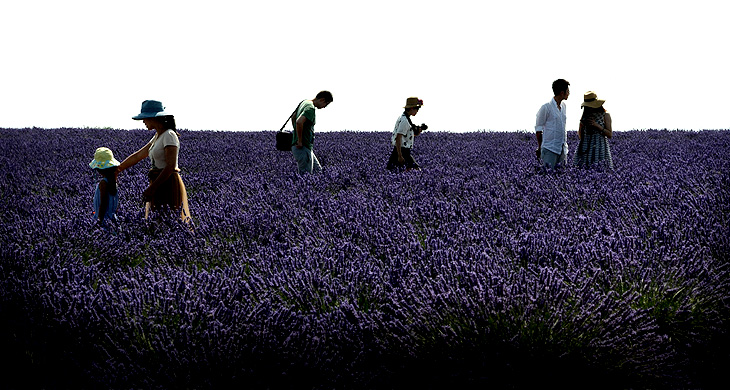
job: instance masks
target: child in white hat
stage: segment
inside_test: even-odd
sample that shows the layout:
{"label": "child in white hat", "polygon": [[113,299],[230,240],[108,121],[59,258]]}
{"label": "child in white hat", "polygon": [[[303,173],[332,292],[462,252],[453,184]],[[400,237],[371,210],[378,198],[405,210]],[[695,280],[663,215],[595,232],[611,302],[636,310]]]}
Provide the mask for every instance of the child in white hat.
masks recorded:
{"label": "child in white hat", "polygon": [[97,184],[93,200],[94,212],[94,217],[99,225],[104,225],[106,218],[113,221],[116,220],[116,213],[119,201],[119,197],[116,179],[116,170],[120,163],[115,159],[111,150],[105,147],[101,147],[96,149],[93,160],[88,165],[103,177]]}

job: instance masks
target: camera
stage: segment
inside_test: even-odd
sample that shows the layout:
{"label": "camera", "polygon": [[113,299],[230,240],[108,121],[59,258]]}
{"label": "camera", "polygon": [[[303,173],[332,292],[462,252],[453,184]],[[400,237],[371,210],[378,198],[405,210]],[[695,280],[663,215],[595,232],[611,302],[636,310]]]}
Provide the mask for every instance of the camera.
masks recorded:
{"label": "camera", "polygon": [[428,126],[424,123],[423,123],[419,126],[414,124],[413,126],[412,124],[412,130],[415,132],[420,132],[428,129]]}

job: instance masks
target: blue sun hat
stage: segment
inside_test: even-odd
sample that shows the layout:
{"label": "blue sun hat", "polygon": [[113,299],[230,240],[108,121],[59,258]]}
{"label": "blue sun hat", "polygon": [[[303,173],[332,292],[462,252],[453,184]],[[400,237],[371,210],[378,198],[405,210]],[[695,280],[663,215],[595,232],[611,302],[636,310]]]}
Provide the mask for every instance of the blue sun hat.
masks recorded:
{"label": "blue sun hat", "polygon": [[94,158],[89,164],[90,168],[95,169],[105,169],[118,166],[121,164],[114,158],[112,151],[108,148],[104,147],[100,147],[95,150]]}
{"label": "blue sun hat", "polygon": [[131,118],[137,120],[148,118],[168,116],[172,116],[172,114],[168,112],[164,111],[165,108],[160,101],[152,100],[145,100],[142,104],[140,114],[137,115]]}

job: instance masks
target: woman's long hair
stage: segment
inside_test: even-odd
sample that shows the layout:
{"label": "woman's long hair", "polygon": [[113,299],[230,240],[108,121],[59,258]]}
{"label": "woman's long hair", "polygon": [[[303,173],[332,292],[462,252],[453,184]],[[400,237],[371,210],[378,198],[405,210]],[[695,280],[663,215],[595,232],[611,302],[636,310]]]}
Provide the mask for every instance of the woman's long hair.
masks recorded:
{"label": "woman's long hair", "polygon": [[170,115],[165,116],[159,117],[160,122],[162,123],[165,128],[166,129],[170,129],[176,131],[176,125],[175,121],[174,116]]}
{"label": "woman's long hair", "polygon": [[166,115],[166,116],[155,117],[154,119],[159,123],[162,125],[165,130],[174,130],[178,137],[180,137],[180,133],[177,131],[176,124],[174,117],[174,116],[170,115]]}
{"label": "woman's long hair", "polygon": [[103,177],[107,179],[107,185],[108,183],[107,189],[108,193],[113,196],[117,194],[117,187],[116,176],[115,171],[116,173],[116,167],[111,167],[104,169],[96,169]]}
{"label": "woman's long hair", "polygon": [[584,110],[582,115],[580,121],[584,123],[584,125],[588,125],[586,121],[590,118],[589,117],[596,113],[605,113],[606,111],[604,107],[602,106],[596,108],[585,106],[584,107],[580,107]]}

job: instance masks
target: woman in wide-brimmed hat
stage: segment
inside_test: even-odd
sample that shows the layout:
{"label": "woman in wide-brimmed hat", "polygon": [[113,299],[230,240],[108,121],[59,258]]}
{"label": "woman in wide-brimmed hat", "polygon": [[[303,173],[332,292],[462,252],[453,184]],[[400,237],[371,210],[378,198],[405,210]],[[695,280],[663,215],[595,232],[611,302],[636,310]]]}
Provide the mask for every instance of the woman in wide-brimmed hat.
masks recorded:
{"label": "woman in wide-brimmed hat", "polygon": [[155,134],[147,144],[122,162],[117,169],[117,173],[121,172],[149,156],[152,164],[151,168],[148,173],[149,185],[143,193],[145,204],[146,217],[150,211],[156,211],[166,204],[170,208],[180,212],[180,216],[183,221],[189,222],[190,217],[185,186],[179,174],[178,161],[178,156],[180,144],[173,115],[165,111],[161,102],[153,100],[145,100],[142,104],[141,113],[131,119],[142,120],[148,130],[154,130]]}
{"label": "woman in wide-brimmed hat", "polygon": [[419,166],[411,154],[414,138],[429,127],[424,124],[417,126],[412,123],[410,117],[416,115],[423,104],[423,100],[413,97],[408,97],[404,107],[404,111],[398,119],[395,125],[391,139],[391,144],[393,148],[388,162],[386,168],[390,170],[406,169],[404,170],[419,169]]}
{"label": "woman in wide-brimmed hat", "polygon": [[591,91],[584,93],[584,101],[581,105],[584,111],[581,118],[578,131],[580,141],[574,157],[574,164],[580,166],[591,166],[595,164],[603,164],[609,168],[613,168],[612,158],[608,139],[612,137],[612,121],[610,115],[603,106],[605,100],[597,98],[596,92]]}

